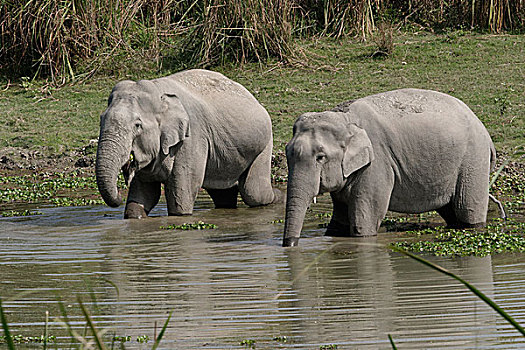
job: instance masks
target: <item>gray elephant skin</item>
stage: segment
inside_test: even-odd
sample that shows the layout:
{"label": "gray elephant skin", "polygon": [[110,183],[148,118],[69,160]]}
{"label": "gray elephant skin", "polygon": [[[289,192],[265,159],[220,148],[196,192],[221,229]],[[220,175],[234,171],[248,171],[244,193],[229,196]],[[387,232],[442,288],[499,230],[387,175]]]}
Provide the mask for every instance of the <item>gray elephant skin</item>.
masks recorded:
{"label": "gray elephant skin", "polygon": [[286,213],[283,246],[297,246],[306,210],[315,195],[330,192],[333,205],[333,215],[327,229],[326,235],[353,236],[375,236],[387,210],[404,213],[418,213],[436,210],[450,227],[476,227],[485,225],[489,196],[489,172],[495,168],[495,150],[489,134],[481,122],[463,102],[451,96],[434,91],[414,89],[401,89],[362,98],[331,111],[302,114],[296,121],[293,128],[293,137],[286,147],[289,174],[288,179]]}
{"label": "gray elephant skin", "polygon": [[278,191],[271,188],[272,125],[268,113],[244,87],[219,73],[206,70],[189,70],[153,80],[123,81],[116,84],[109,97],[108,106],[101,116],[99,140],[96,163],[96,177],[99,190],[105,202],[112,207],[119,206],[122,202],[117,186],[118,173],[122,170],[129,189],[124,218],[138,218],[146,216],[159,201],[163,183],[169,215],[187,215],[192,213],[195,200],[200,187],[205,188],[212,198],[216,207],[236,208],[238,192],[248,206],[266,205],[275,201]]}

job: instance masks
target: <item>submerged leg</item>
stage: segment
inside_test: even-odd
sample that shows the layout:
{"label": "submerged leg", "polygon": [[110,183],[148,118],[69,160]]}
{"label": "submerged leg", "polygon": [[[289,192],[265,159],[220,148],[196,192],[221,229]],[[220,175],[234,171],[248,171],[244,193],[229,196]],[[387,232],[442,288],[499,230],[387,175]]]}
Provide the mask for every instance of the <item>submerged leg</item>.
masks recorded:
{"label": "submerged leg", "polygon": [[344,202],[340,200],[332,193],[330,193],[332,198],[333,206],[333,212],[332,217],[326,231],[325,235],[330,236],[350,236],[350,226],[348,216],[348,205]]}
{"label": "submerged leg", "polygon": [[130,186],[124,214],[124,218],[140,218],[147,217],[149,213],[158,202],[161,194],[161,186],[160,182],[144,182],[134,179]]}
{"label": "submerged leg", "polygon": [[236,185],[232,187],[225,189],[211,189],[207,188],[206,190],[212,199],[214,203],[216,208],[237,208],[237,204],[238,186]]}

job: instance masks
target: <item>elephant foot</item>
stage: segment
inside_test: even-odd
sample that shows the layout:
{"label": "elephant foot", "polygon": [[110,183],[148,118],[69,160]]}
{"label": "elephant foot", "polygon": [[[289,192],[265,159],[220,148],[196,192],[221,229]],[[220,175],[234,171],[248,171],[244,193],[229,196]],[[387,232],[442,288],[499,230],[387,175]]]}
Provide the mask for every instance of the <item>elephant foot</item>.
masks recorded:
{"label": "elephant foot", "polygon": [[474,228],[474,229],[478,228],[482,228],[486,226],[486,222],[474,223],[475,224],[469,223],[458,222],[460,221],[451,224],[447,224],[446,228],[451,229],[465,229]]}
{"label": "elephant foot", "polygon": [[269,204],[279,204],[284,203],[285,199],[285,197],[281,190],[280,190],[276,188],[272,188],[274,194],[274,198],[273,201]]}
{"label": "elephant foot", "polygon": [[325,234],[327,236],[342,237],[346,237],[350,236],[350,225],[343,224],[333,220],[331,220],[327,227]]}
{"label": "elephant foot", "polygon": [[139,219],[144,218],[148,216],[145,210],[144,211],[144,206],[138,203],[134,202],[130,202],[126,204],[126,206],[124,215],[124,219]]}
{"label": "elephant foot", "polygon": [[358,226],[354,225],[350,227],[350,236],[353,237],[370,237],[377,236],[377,229],[367,226]]}
{"label": "elephant foot", "polygon": [[192,214],[192,212],[168,212],[168,216],[191,216]]}

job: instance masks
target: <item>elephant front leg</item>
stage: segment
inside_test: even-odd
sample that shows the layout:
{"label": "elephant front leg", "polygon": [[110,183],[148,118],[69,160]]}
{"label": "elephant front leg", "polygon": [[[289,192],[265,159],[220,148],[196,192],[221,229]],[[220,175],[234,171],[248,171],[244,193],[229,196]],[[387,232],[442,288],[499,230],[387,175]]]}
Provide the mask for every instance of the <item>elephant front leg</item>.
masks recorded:
{"label": "elephant front leg", "polygon": [[149,213],[158,202],[160,198],[161,190],[161,186],[160,182],[144,182],[134,179],[131,184],[129,189],[124,216],[125,219],[132,218],[139,218],[147,217]]}
{"label": "elephant front leg", "polygon": [[367,179],[366,177],[353,187],[349,196],[348,207],[348,215],[350,226],[350,235],[358,237],[372,236],[376,236],[381,223],[386,215],[389,206],[391,194],[393,189],[393,179],[380,181],[376,179]]}
{"label": "elephant front leg", "polygon": [[170,175],[165,185],[165,193],[168,211],[168,215],[177,216],[188,215],[192,214],[195,201],[199,190],[203,182],[205,165],[203,165],[193,168],[179,164],[175,166],[174,170]]}

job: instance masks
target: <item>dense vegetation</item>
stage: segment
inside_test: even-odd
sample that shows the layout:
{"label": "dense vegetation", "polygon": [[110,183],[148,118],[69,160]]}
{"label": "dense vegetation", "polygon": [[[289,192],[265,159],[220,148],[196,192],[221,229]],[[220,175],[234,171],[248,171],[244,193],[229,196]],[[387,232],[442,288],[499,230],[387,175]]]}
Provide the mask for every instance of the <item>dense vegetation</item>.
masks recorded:
{"label": "dense vegetation", "polygon": [[503,31],[522,31],[525,27],[525,4],[519,0],[428,0],[420,1],[378,0],[186,0],[66,0],[62,1],[46,0],[37,1],[11,0],[0,2],[0,70],[9,77],[34,76],[48,77],[55,83],[88,78],[97,73],[116,73],[137,68],[160,69],[165,67],[177,70],[191,66],[207,67],[232,60],[236,62],[263,61],[271,57],[285,62],[302,61],[306,58],[300,55],[300,48],[293,43],[296,37],[324,36],[339,37],[351,35],[366,38],[378,28],[390,29],[410,23],[436,32],[448,28],[475,29],[497,33]]}

